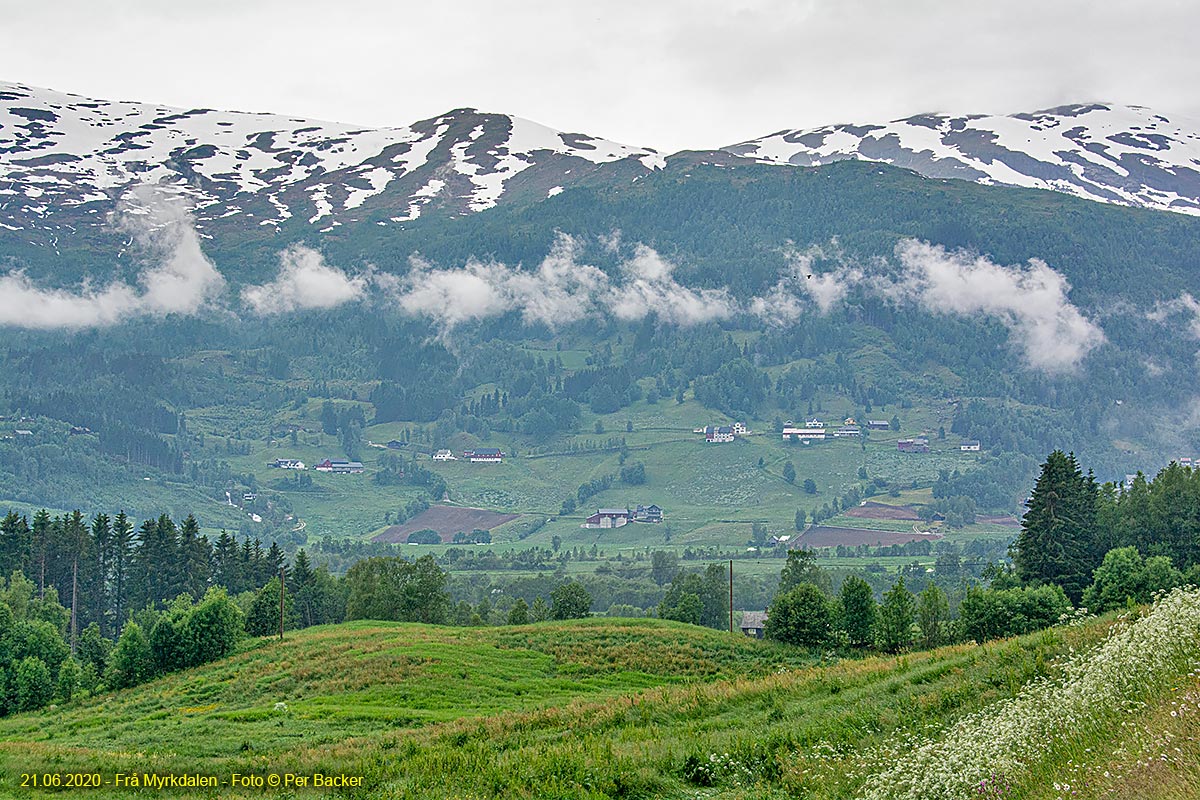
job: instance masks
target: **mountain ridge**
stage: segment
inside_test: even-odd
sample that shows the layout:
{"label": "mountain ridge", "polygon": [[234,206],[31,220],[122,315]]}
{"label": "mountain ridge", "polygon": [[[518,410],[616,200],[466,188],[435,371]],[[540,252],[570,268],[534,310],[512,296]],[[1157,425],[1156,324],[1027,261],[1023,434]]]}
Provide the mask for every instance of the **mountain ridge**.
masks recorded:
{"label": "mountain ridge", "polygon": [[1188,126],[1141,107],[1086,104],[1004,116],[922,114],[886,123],[785,130],[721,148],[668,154],[551,128],[518,117],[463,108],[401,127],[374,128],[271,114],[179,108],[126,101],[106,101],[0,81],[0,235],[58,235],[107,226],[109,213],[140,183],[169,183],[185,196],[201,227],[278,230],[292,225],[323,234],[343,225],[405,226],[424,215],[462,216],[513,202],[538,202],[573,187],[598,183],[625,187],[671,163],[702,163],[720,167],[755,164],[814,168],[843,160],[877,161],[913,170],[924,177],[1044,189],[1106,203],[1200,215],[1200,124]]}
{"label": "mountain ridge", "polygon": [[[1181,126],[1145,107],[1090,103],[1005,115],[920,114],[882,124],[834,125],[805,130],[784,130],[722,149],[766,163],[819,166],[846,159],[884,162],[911,169],[927,177],[965,179],[980,183],[1045,189],[1115,204],[1200,215],[1200,123]],[[1173,161],[1153,154],[1174,155]]]}

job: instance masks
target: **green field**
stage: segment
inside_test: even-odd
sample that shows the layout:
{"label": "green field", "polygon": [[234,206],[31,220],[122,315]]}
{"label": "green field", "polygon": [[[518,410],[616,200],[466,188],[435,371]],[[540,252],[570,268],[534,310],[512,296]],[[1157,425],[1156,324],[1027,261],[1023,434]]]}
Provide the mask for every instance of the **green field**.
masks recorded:
{"label": "green field", "polygon": [[[765,523],[772,534],[792,531],[796,509],[811,512],[863,483],[857,472],[864,466],[870,475],[906,487],[915,481],[928,485],[941,469],[969,469],[977,460],[950,441],[933,440],[934,452],[923,456],[896,453],[895,440],[912,432],[876,432],[864,443],[846,439],[807,445],[783,442],[766,421],[748,419],[752,434],[728,444],[707,444],[693,429],[727,421],[688,398],[682,405],[666,399],[651,405],[643,400],[616,413],[599,417],[585,413],[580,432],[532,446],[522,437],[496,433],[483,442],[468,437],[455,441],[454,450],[479,444],[499,446],[511,455],[503,464],[471,464],[465,461],[432,462],[418,444],[394,452],[364,446],[361,458],[368,471],[360,476],[309,473],[314,483],[309,491],[270,488],[295,475],[265,466],[277,457],[298,458],[311,465],[324,458],[342,456],[336,437],[320,434],[313,402],[291,421],[307,426],[293,446],[288,438],[270,442],[241,440],[251,446],[251,454],[227,459],[236,471],[254,474],[266,497],[277,490],[306,524],[309,539],[371,536],[386,526],[386,515],[422,494],[415,486],[376,486],[370,476],[384,453],[409,458],[414,451],[448,483],[451,503],[555,518],[524,544],[546,546],[555,535],[569,546],[600,544],[608,551],[663,545],[667,529],[673,546],[742,546],[754,521]],[[622,507],[653,503],[667,510],[667,524],[601,532],[581,530],[583,519],[598,507]],[[557,518],[562,502],[588,481],[620,473],[619,451],[605,448],[610,439],[623,439],[627,448],[626,464],[644,463],[647,483],[632,487],[615,480],[611,488],[589,498],[574,514]],[[366,428],[364,439],[383,443],[421,426],[391,423]],[[193,428],[212,426],[214,433],[231,424],[227,414],[211,408],[190,418]],[[920,430],[949,422],[946,414],[910,408],[905,413]],[[854,525],[882,530],[910,530],[910,525],[856,519]],[[930,502],[927,490],[910,498],[876,497],[880,501]],[[782,479],[783,464],[791,460],[798,475],[793,485]],[[817,494],[807,495],[800,486],[807,477],[817,482]],[[837,422],[849,411],[821,412],[824,419]],[[594,432],[598,421],[604,432]]]}
{"label": "green field", "polygon": [[[0,721],[0,791],[16,793],[22,773],[116,772],[298,774],[351,774],[366,781],[355,797],[434,798],[581,797],[1052,798],[1054,781],[1071,782],[1078,798],[1136,797],[1183,800],[1200,788],[1200,749],[1193,728],[1200,691],[1200,595],[1181,593],[1125,623],[1111,617],[982,646],[969,644],[893,657],[822,661],[802,650],[658,620],[591,620],[507,628],[457,629],[365,621],[299,632],[286,641],[252,640],[232,658],[126,691]],[[989,779],[1011,785],[1002,795],[944,789],[968,781],[989,763],[998,765]],[[294,796],[260,790],[221,791],[221,797]],[[115,798],[147,795],[108,787],[90,795]],[[207,793],[173,790],[160,796],[205,797]]]}

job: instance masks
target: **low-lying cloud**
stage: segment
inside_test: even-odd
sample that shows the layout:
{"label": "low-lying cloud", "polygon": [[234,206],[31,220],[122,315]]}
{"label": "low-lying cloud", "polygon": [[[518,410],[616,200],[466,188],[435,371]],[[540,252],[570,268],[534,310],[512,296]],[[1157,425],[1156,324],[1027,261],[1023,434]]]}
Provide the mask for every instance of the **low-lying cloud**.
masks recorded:
{"label": "low-lying cloud", "polygon": [[[845,298],[849,290],[862,283],[865,276],[862,269],[849,263],[835,238],[827,246],[812,245],[802,251],[790,246],[784,250],[787,265],[776,284],[764,295],[752,298],[747,307],[749,312],[774,325],[792,324],[814,304],[818,312],[825,314]],[[817,267],[818,262],[832,260],[838,265],[833,271],[822,272]]]}
{"label": "low-lying cloud", "polygon": [[12,271],[0,278],[0,325],[33,329],[78,329],[110,325],[127,318],[140,301],[136,290],[125,284],[116,283],[99,290],[86,283],[76,292],[64,290],[39,288],[21,271]]}
{"label": "low-lying cloud", "polygon": [[1196,300],[1190,293],[1183,293],[1177,298],[1167,301],[1160,301],[1151,312],[1146,315],[1151,321],[1164,322],[1173,317],[1182,315],[1187,318],[1186,323],[1189,334],[1195,338],[1200,339],[1200,301]]}
{"label": "low-lying cloud", "polygon": [[[1101,329],[1068,300],[1068,280],[1041,260],[1031,259],[1026,266],[1001,266],[982,256],[907,238],[896,244],[892,260],[879,258],[861,265],[848,258],[835,240],[803,249],[785,249],[786,266],[775,285],[761,295],[738,301],[727,288],[691,288],[678,282],[675,263],[647,245],[622,246],[618,231],[598,242],[607,254],[630,253],[611,274],[583,261],[583,241],[560,233],[543,260],[532,270],[472,258],[462,267],[440,268],[414,255],[404,276],[371,271],[355,276],[327,263],[318,251],[298,244],[281,251],[275,280],[241,289],[242,306],[261,316],[331,308],[372,297],[409,315],[428,318],[445,338],[460,325],[517,312],[526,325],[541,324],[553,329],[584,319],[606,317],[632,322],[653,316],[667,324],[687,326],[750,314],[778,327],[793,324],[805,313],[828,314],[854,291],[937,314],[990,317],[1004,324],[1029,367],[1051,373],[1069,372],[1106,339]],[[86,282],[75,290],[40,288],[19,269],[0,276],[0,325],[44,329],[76,329],[111,325],[136,316],[195,313],[218,302],[226,282],[205,254],[190,216],[181,200],[161,187],[143,187],[133,192],[118,214],[117,226],[131,235],[147,264],[134,285],[118,281],[100,287]],[[1192,332],[1200,339],[1200,302],[1186,294],[1150,312],[1156,320],[1187,312]]]}
{"label": "low-lying cloud", "polygon": [[224,278],[203,252],[193,219],[182,198],[161,187],[145,184],[132,191],[119,218],[121,229],[131,234],[143,252],[144,261],[152,265],[139,276],[139,283],[145,288],[140,300],[140,312],[159,315],[172,313],[192,314],[219,295],[225,286]]}
{"label": "low-lying cloud", "polygon": [[241,292],[242,302],[259,315],[272,315],[312,309],[329,309],[360,299],[366,294],[368,282],[365,276],[351,276],[341,270],[326,263],[321,253],[302,245],[292,245],[280,253],[280,266],[274,282],[244,287]]}
{"label": "low-lying cloud", "polygon": [[610,287],[605,298],[607,306],[618,319],[629,321],[642,319],[652,314],[667,323],[685,326],[731,317],[740,309],[726,289],[706,289],[694,290],[683,286],[673,278],[674,265],[648,246],[637,244],[632,258],[624,262],[621,267],[622,281]]}
{"label": "low-lying cloud", "polygon": [[903,269],[901,279],[887,288],[893,298],[917,303],[929,312],[965,316],[981,314],[997,319],[1009,329],[1029,366],[1052,373],[1074,370],[1088,353],[1106,340],[1100,327],[1088,319],[1067,298],[1070,287],[1065,277],[1038,259],[1031,259],[1026,267],[998,265],[985,257],[961,251],[950,252],[941,246],[906,238],[896,245],[895,254]]}
{"label": "low-lying cloud", "polygon": [[142,186],[130,193],[117,212],[117,227],[130,235],[147,267],[139,274],[136,287],[118,280],[100,288],[87,281],[76,290],[38,288],[23,271],[12,271],[0,277],[0,325],[33,329],[81,329],[111,325],[132,317],[195,313],[218,296],[224,287],[224,279],[203,252],[190,214],[180,198],[160,186]]}
{"label": "low-lying cloud", "polygon": [[[1023,266],[1001,266],[979,255],[905,238],[896,245],[891,262],[881,257],[861,265],[848,258],[835,240],[827,244],[783,251],[788,263],[776,284],[764,294],[740,302],[725,288],[694,289],[681,284],[675,277],[676,265],[648,245],[636,244],[612,276],[582,261],[583,246],[580,240],[561,233],[542,262],[533,271],[473,258],[461,267],[440,268],[414,256],[405,276],[376,276],[376,285],[405,313],[430,319],[445,337],[462,324],[518,312],[526,324],[542,324],[553,328],[591,317],[609,316],[632,322],[652,315],[667,324],[686,326],[752,314],[775,326],[793,324],[805,313],[829,313],[854,290],[938,314],[991,317],[1005,325],[1028,367],[1051,373],[1072,372],[1086,355],[1106,340],[1101,329],[1068,300],[1068,280],[1038,258]],[[599,243],[610,254],[620,246],[616,232]]]}
{"label": "low-lying cloud", "polygon": [[834,240],[828,247],[814,246],[802,251],[785,251],[789,266],[778,282],[766,295],[752,299],[747,310],[777,324],[791,324],[810,307],[825,314],[842,302],[852,290],[887,300],[899,306],[917,306],[931,313],[961,316],[985,316],[1000,321],[1009,331],[1027,366],[1052,374],[1074,371],[1085,356],[1106,340],[1102,330],[1067,299],[1070,287],[1066,278],[1039,259],[1031,259],[1027,266],[1001,266],[986,257],[964,251],[949,251],[941,246],[907,237],[894,247],[894,261],[878,258],[863,266],[847,258]]}
{"label": "low-lying cloud", "polygon": [[651,248],[638,244],[631,258],[621,264],[619,277],[614,279],[595,266],[581,263],[582,244],[574,238],[560,233],[548,254],[531,272],[492,261],[471,260],[460,268],[436,268],[420,258],[410,259],[410,273],[397,280],[391,294],[404,312],[433,320],[446,333],[462,323],[518,312],[526,324],[541,323],[553,329],[598,314],[610,314],[625,321],[638,320],[652,314],[671,324],[688,325],[730,317],[739,310],[726,289],[688,289],[673,278],[674,265]]}

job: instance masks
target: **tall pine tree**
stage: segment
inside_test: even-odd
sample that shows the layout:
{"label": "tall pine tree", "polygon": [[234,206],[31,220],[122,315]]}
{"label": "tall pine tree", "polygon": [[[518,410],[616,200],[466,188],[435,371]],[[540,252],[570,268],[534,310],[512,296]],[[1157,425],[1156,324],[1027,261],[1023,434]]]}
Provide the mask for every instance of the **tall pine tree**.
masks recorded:
{"label": "tall pine tree", "polygon": [[111,581],[112,588],[110,605],[111,615],[100,623],[105,635],[110,635],[123,628],[129,609],[129,591],[130,569],[133,551],[134,527],[123,510],[114,517],[112,528],[111,561]]}
{"label": "tall pine tree", "polygon": [[1022,529],[1011,550],[1017,577],[1026,584],[1058,584],[1074,602],[1078,603],[1084,589],[1090,584],[1092,572],[1103,555],[1096,552],[1096,517],[1098,488],[1092,474],[1084,475],[1075,457],[1056,449],[1048,458],[1037,481],[1026,513],[1022,521]]}
{"label": "tall pine tree", "polygon": [[200,535],[198,523],[193,514],[189,514],[180,527],[178,546],[181,571],[180,588],[198,602],[208,589],[212,575],[212,549],[206,537]]}
{"label": "tall pine tree", "polygon": [[90,528],[91,544],[94,561],[94,568],[91,585],[89,590],[87,612],[88,621],[103,625],[108,611],[110,593],[109,582],[112,558],[112,527],[110,519],[106,514],[98,513],[93,517]]}

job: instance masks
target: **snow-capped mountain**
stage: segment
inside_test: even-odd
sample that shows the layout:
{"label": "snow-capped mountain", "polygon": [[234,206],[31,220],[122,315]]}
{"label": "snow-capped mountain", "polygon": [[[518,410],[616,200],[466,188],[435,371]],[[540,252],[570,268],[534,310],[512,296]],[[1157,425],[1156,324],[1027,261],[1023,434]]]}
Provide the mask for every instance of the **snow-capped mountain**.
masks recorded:
{"label": "snow-capped mountain", "polygon": [[722,149],[729,153],[767,163],[816,166],[847,159],[884,162],[913,170],[928,177],[964,179],[982,183],[1048,189],[1102,202],[1200,215],[1200,124],[1192,120],[1170,119],[1143,107],[1091,104],[1064,106],[1037,112],[998,116],[920,115],[883,124],[839,125],[807,130],[784,131]]}
{"label": "snow-capped mountain", "polygon": [[585,178],[599,166],[620,165],[640,174],[663,165],[664,158],[653,150],[631,147],[580,134],[562,133],[521,118],[462,109],[406,127],[373,129],[266,114],[179,109],[131,102],[110,102],[21,85],[0,83],[0,226],[9,230],[56,227],[56,216],[65,224],[91,218],[99,222],[132,186],[148,183],[176,184],[191,198],[200,221],[239,215],[259,225],[276,225],[296,216],[321,229],[359,220],[386,205],[382,223],[416,220],[427,207],[438,206],[452,213],[479,211],[496,205],[504,195],[529,192],[545,197]]}
{"label": "snow-capped mountain", "polygon": [[1164,117],[1144,108],[1097,105],[1071,106],[1012,116],[923,115],[884,124],[842,125],[804,131],[785,131],[713,151],[688,151],[668,158],[653,150],[555,130],[521,118],[462,109],[404,127],[373,129],[266,114],[180,109],[140,103],[103,101],[11,83],[0,83],[0,237],[18,235],[56,248],[61,235],[89,227],[106,229],[111,211],[139,185],[171,184],[189,199],[201,230],[224,227],[271,232],[283,226],[320,231],[351,224],[404,225],[429,214],[468,214],[516,200],[536,201],[582,184],[626,185],[669,163],[820,165],[849,158],[885,162],[932,177],[1047,189],[1099,201],[1200,215],[1200,125]]}

